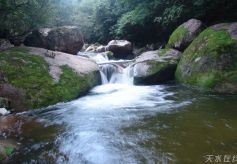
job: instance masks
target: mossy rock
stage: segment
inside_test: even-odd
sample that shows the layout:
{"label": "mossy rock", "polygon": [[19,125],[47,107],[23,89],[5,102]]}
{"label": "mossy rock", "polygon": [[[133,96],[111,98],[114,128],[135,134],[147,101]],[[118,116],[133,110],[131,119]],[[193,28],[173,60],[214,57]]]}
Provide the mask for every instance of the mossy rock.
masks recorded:
{"label": "mossy rock", "polygon": [[50,74],[49,71],[50,70],[49,65],[42,56],[33,55],[26,49],[11,49],[13,50],[5,51],[0,53],[0,69],[6,80],[0,83],[0,96],[8,98],[11,102],[12,107],[17,111],[21,111],[39,108],[54,104],[59,102],[63,102],[71,100],[76,98],[84,94],[94,86],[99,83],[99,72],[97,71],[86,72],[85,74],[80,74],[74,71],[70,66],[66,65],[60,66],[61,72],[60,76],[59,81],[55,81]]}
{"label": "mossy rock", "polygon": [[174,80],[174,76],[178,61],[180,58],[181,54],[179,51],[171,49],[159,49],[161,50],[153,51],[149,51],[144,53],[136,59],[133,69],[134,73],[134,83],[137,85],[149,85],[165,83],[169,81]]}
{"label": "mossy rock", "polygon": [[188,46],[195,38],[201,31],[203,29],[203,25],[201,21],[195,19],[191,19],[189,20],[178,27],[171,35],[169,39],[168,43],[166,47],[168,48],[172,48],[177,49],[181,51],[188,47]]}
{"label": "mossy rock", "polygon": [[237,30],[237,23],[231,23],[229,24],[219,24],[208,28],[199,35],[185,51],[182,56],[177,69],[176,74],[176,78],[178,82],[200,87],[205,89],[209,89],[220,92],[231,93],[237,93],[237,35],[235,31]]}
{"label": "mossy rock", "polygon": [[[135,70],[134,80],[134,84],[139,85],[153,85],[165,83],[174,79],[174,73],[176,69],[177,65],[177,62],[171,61],[153,61],[149,60],[151,61],[145,61],[141,63],[137,63],[134,68]],[[142,71],[138,69],[143,68],[144,70]]]}
{"label": "mossy rock", "polygon": [[153,51],[148,51],[143,53],[135,59],[135,61],[136,63],[141,62],[148,60],[152,60],[169,59],[169,58],[179,60],[181,56],[181,52],[177,50],[168,48],[164,49],[161,49]]}

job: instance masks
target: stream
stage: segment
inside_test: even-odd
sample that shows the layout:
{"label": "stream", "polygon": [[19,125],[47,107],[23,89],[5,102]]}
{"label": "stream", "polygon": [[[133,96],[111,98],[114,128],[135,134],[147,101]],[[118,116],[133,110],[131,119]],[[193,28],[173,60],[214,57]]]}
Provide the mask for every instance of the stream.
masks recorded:
{"label": "stream", "polygon": [[129,66],[124,66],[107,64],[103,65],[108,59],[101,56],[93,56],[99,64],[102,64],[101,69],[101,75],[103,80],[103,84],[94,88],[85,96],[70,102],[57,104],[44,109],[17,114],[11,117],[12,126],[19,131],[17,135],[13,132],[5,134],[9,140],[16,140],[19,145],[19,151],[10,159],[10,163],[49,163],[90,164],[141,164],[145,163],[149,164],[196,163],[205,163],[206,155],[237,155],[237,95],[224,95],[201,91],[196,90],[175,84],[150,86],[132,86],[133,80]]}

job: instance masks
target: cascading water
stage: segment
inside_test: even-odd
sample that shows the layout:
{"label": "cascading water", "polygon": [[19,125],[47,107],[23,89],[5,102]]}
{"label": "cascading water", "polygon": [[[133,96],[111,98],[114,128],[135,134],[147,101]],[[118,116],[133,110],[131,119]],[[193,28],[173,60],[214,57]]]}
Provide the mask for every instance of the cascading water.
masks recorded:
{"label": "cascading water", "polygon": [[[85,96],[70,102],[62,103],[26,114],[27,121],[22,123],[20,140],[22,144],[18,154],[13,158],[12,163],[37,163],[80,164],[88,163],[93,164],[123,164],[158,163],[162,164],[179,163],[204,163],[202,157],[205,153],[218,152],[224,150],[221,154],[227,154],[231,152],[236,152],[236,147],[234,143],[233,146],[229,144],[236,140],[237,132],[236,130],[237,120],[232,117],[237,115],[236,106],[237,105],[236,96],[232,97],[227,96],[223,97],[219,95],[215,96],[198,92],[175,85],[141,86],[131,85],[133,80],[130,66],[126,65],[123,60],[117,61],[108,60],[107,55],[91,53],[88,56],[92,58],[99,64],[104,85],[98,86],[93,89]],[[194,124],[196,131],[193,131]],[[206,133],[199,133],[204,130]],[[218,145],[213,147],[211,145]]]}
{"label": "cascading water", "polygon": [[106,54],[102,53],[91,56],[91,58],[96,61],[100,68],[100,72],[102,80],[102,84],[112,83],[116,83],[132,85],[133,83],[133,78],[131,68],[129,65],[123,63],[127,62],[127,60],[109,60],[108,56]]}

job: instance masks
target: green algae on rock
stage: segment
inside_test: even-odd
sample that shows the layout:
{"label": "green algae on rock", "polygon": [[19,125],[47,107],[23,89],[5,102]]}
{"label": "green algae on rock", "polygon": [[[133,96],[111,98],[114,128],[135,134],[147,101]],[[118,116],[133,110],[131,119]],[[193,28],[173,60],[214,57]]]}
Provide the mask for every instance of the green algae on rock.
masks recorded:
{"label": "green algae on rock", "polygon": [[236,93],[237,91],[237,35],[236,31],[237,27],[237,23],[231,23],[229,24],[219,24],[206,29],[199,35],[185,51],[182,56],[176,72],[176,78],[179,82],[200,87],[207,89],[211,89],[219,92]]}
{"label": "green algae on rock", "polygon": [[153,51],[149,51],[144,53],[137,58],[134,65],[133,69],[134,79],[134,83],[138,85],[150,85],[164,83],[174,79],[174,76],[178,61],[179,61],[181,54],[179,51],[172,49],[159,49],[161,50]]}
{"label": "green algae on rock", "polygon": [[[0,86],[0,96],[8,98],[11,102],[12,107],[17,111],[21,111],[44,107],[60,102],[74,99],[84,94],[94,86],[100,83],[100,78],[97,66],[94,62],[84,58],[78,58],[72,55],[56,52],[56,57],[53,59],[43,56],[44,49],[40,49],[34,48],[34,52],[30,49],[26,48],[8,50],[0,53],[0,68],[1,72],[4,76],[5,81],[1,81]],[[89,68],[82,69],[84,62]]]}
{"label": "green algae on rock", "polygon": [[203,27],[203,25],[201,21],[195,19],[191,19],[189,20],[178,27],[171,35],[169,39],[168,43],[166,47],[168,48],[172,48],[177,49],[182,51],[183,50],[188,47],[188,46],[193,40],[201,31]]}

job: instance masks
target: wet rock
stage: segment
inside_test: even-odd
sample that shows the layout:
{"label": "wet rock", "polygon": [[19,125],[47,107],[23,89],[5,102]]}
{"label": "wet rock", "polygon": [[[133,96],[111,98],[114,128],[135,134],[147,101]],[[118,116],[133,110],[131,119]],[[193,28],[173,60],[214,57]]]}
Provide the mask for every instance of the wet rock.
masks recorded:
{"label": "wet rock", "polygon": [[106,51],[106,47],[104,46],[100,46],[96,48],[96,52],[101,53],[101,52],[105,52]]}
{"label": "wet rock", "polygon": [[146,52],[139,56],[135,61],[135,63],[133,67],[134,75],[134,83],[138,85],[150,85],[164,83],[174,79],[175,72],[177,65],[178,62],[180,58],[181,54],[179,51],[172,49],[161,49],[159,50]]}
{"label": "wet rock", "polygon": [[96,53],[97,51],[97,49],[100,45],[96,43],[94,44],[89,45],[86,49],[85,52],[92,52]]}
{"label": "wet rock", "polygon": [[106,50],[105,46],[95,43],[96,44],[92,44],[87,47],[85,51],[85,52],[89,52],[98,53],[105,52]]}
{"label": "wet rock", "polygon": [[[10,84],[6,81],[5,83],[0,84],[0,96],[7,98],[7,99],[10,103],[10,108],[11,112],[15,112],[15,109],[20,112],[21,111],[25,109],[27,109],[27,105],[25,99],[24,101],[24,97],[26,97],[25,91],[21,89],[14,86]],[[8,107],[7,109],[9,109]]]}

